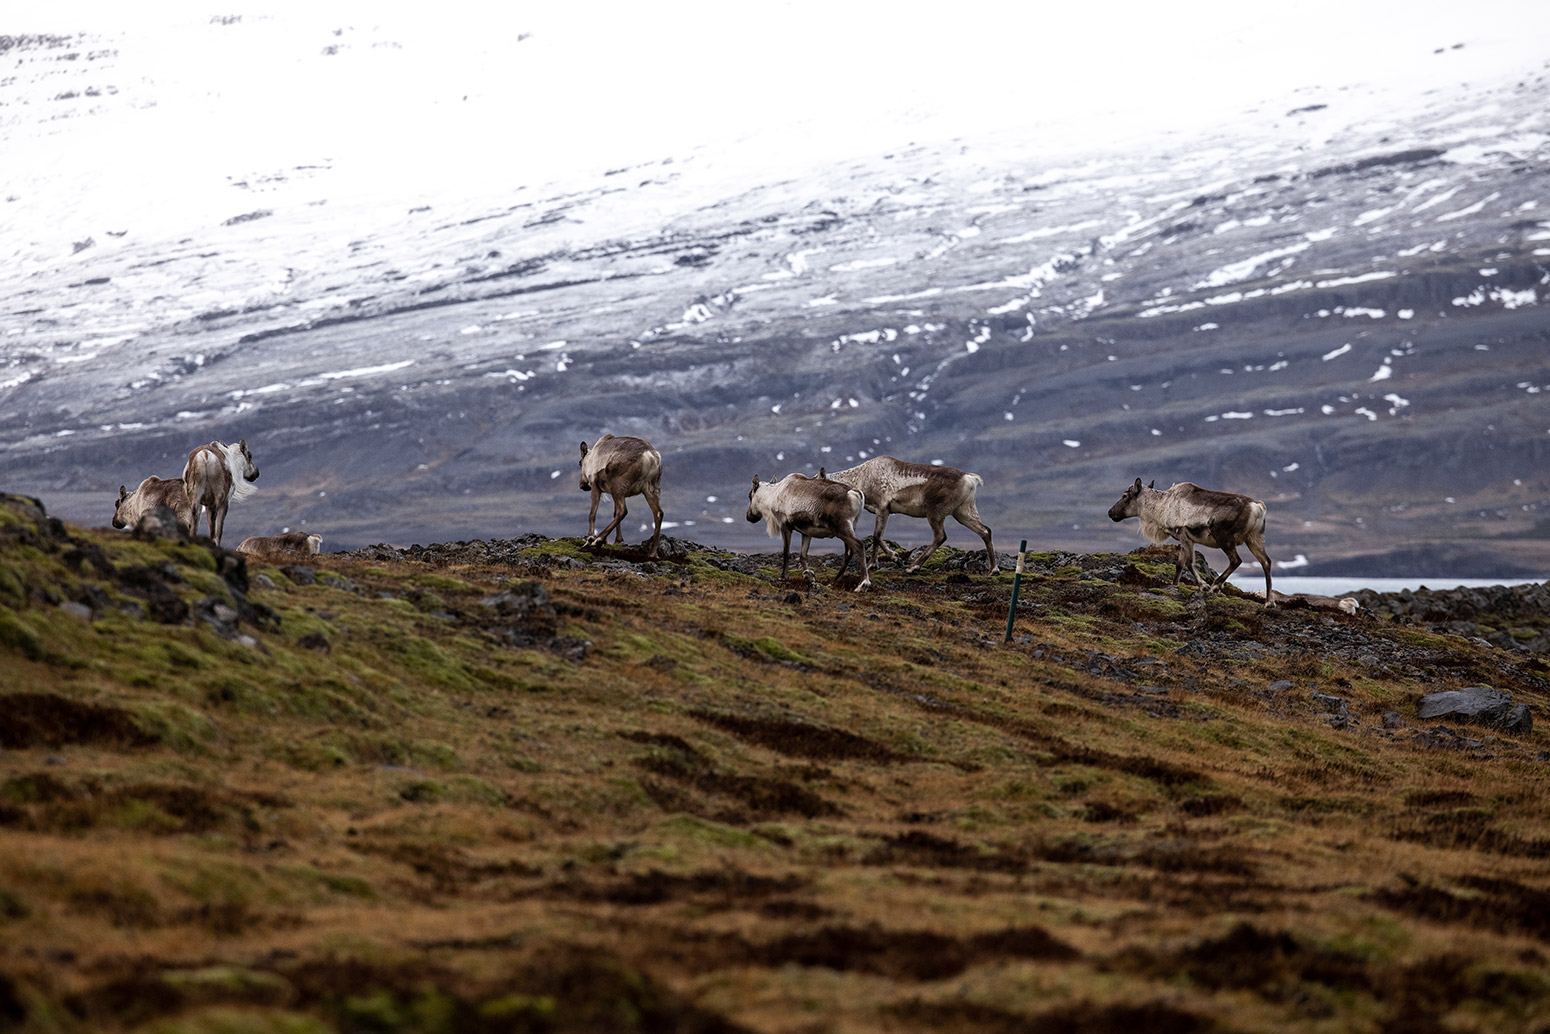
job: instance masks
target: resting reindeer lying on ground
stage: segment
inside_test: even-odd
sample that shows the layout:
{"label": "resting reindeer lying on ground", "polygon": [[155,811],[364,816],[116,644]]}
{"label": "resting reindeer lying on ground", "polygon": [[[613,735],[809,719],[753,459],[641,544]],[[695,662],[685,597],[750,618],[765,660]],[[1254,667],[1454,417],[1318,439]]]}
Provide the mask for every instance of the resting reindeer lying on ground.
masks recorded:
{"label": "resting reindeer lying on ground", "polygon": [[196,532],[196,518],[183,481],[152,476],[143,480],[134,492],[128,492],[125,486],[121,485],[112,523],[113,528],[121,529],[135,527],[146,514],[152,513],[160,506],[166,505],[174,512],[179,523],[192,535]]}
{"label": "resting reindeer lying on ground", "polygon": [[780,534],[783,541],[783,555],[780,579],[785,580],[789,564],[790,539],[793,530],[802,536],[800,558],[803,570],[808,572],[807,554],[811,538],[839,537],[845,544],[845,555],[836,582],[845,574],[853,554],[858,558],[863,578],[856,591],[870,587],[869,571],[865,551],[854,532],[854,524],[865,508],[862,492],[833,481],[813,479],[795,472],[777,483],[761,485],[757,474],[753,478],[746,518],[752,524],[764,519],[771,537]]}
{"label": "resting reindeer lying on ground", "polygon": [[183,476],[184,486],[194,514],[194,523],[197,530],[199,508],[203,506],[208,516],[211,537],[219,546],[229,502],[233,498],[245,498],[257,490],[251,483],[259,477],[259,472],[244,439],[237,444],[230,445],[217,441],[198,447],[190,453]]}
{"label": "resting reindeer lying on ground", "polygon": [[[1202,489],[1189,482],[1175,484],[1164,493],[1137,480],[1108,511],[1114,522],[1138,516],[1142,532],[1153,543],[1161,544],[1170,537],[1179,540],[1173,584],[1177,585],[1184,570],[1188,570],[1206,592],[1221,588],[1242,562],[1236,547],[1245,544],[1263,567],[1266,584],[1266,608],[1273,607],[1271,564],[1265,549],[1264,537],[1266,508],[1263,502],[1243,495]],[[1230,564],[1214,582],[1206,584],[1194,570],[1194,544],[1223,549]]]}
{"label": "resting reindeer lying on ground", "polygon": [[1348,614],[1357,614],[1361,609],[1359,601],[1353,597],[1333,597],[1321,595],[1301,594],[1285,594],[1276,590],[1272,595],[1278,608],[1294,609],[1305,607],[1312,609],[1321,609],[1338,610]]}
{"label": "resting reindeer lying on ground", "polygon": [[262,560],[305,558],[319,553],[322,535],[314,533],[285,532],[276,535],[247,537],[237,547],[237,552]]}
{"label": "resting reindeer lying on ground", "polygon": [[976,492],[983,482],[980,476],[950,467],[906,462],[880,455],[848,469],[830,473],[821,470],[821,475],[861,491],[868,511],[878,515],[872,539],[874,563],[878,550],[883,550],[890,559],[894,559],[894,551],[883,542],[883,534],[890,512],[927,519],[933,533],[933,541],[906,570],[917,571],[946,539],[945,520],[950,516],[981,537],[985,545],[989,575],[994,575],[998,569],[990,528],[981,521],[976,507]]}
{"label": "resting reindeer lying on ground", "polygon": [[[649,557],[657,557],[663,514],[660,504],[661,455],[647,441],[636,437],[619,437],[604,433],[590,449],[585,441],[580,443],[580,490],[592,492],[586,545],[599,545],[605,542],[611,531],[616,533],[616,542],[623,542],[621,523],[627,513],[626,498],[643,494],[654,516],[655,528],[649,551]],[[599,536],[594,534],[596,516],[602,492],[611,494],[614,505],[614,518]]]}

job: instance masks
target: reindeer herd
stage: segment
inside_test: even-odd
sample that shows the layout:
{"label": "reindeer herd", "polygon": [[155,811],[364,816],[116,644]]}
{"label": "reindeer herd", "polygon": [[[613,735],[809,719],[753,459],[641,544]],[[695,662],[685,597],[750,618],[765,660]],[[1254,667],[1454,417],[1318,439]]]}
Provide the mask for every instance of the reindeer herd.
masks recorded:
{"label": "reindeer herd", "polygon": [[[147,476],[132,493],[121,484],[112,522],[114,528],[123,529],[138,526],[147,519],[155,520],[163,507],[190,536],[196,535],[201,511],[207,516],[210,538],[219,546],[230,501],[245,498],[257,490],[253,483],[260,475],[245,439],[234,445],[216,441],[190,451],[181,480]],[[256,556],[273,557],[297,554],[312,555],[320,551],[321,536],[315,534],[285,533],[277,536],[249,537],[239,544],[238,551]]]}
{"label": "reindeer herd", "polygon": [[[978,475],[942,465],[911,463],[880,455],[836,473],[821,467],[817,478],[794,472],[771,484],[753,477],[746,517],[750,523],[765,522],[769,535],[782,537],[781,581],[787,577],[792,533],[801,536],[799,561],[809,574],[808,549],[813,538],[839,538],[846,548],[837,582],[855,557],[862,573],[856,592],[868,588],[879,553],[898,559],[883,537],[890,513],[926,519],[934,539],[905,569],[916,572],[946,539],[945,522],[949,516],[984,540],[987,573],[994,577],[999,567],[990,529],[980,518],[975,497],[984,480]],[[1267,607],[1273,606],[1271,566],[1264,544],[1266,504],[1243,495],[1203,489],[1186,481],[1161,492],[1137,479],[1107,512],[1115,523],[1135,516],[1145,537],[1155,543],[1176,540],[1174,586],[1187,571],[1205,593],[1220,589],[1242,562],[1237,547],[1245,545],[1264,568]],[[215,441],[191,451],[181,479],[145,478],[133,493],[121,485],[112,526],[129,528],[166,507],[190,535],[196,534],[201,512],[207,515],[211,538],[219,546],[229,502],[252,494],[259,473],[245,439],[234,445]],[[592,445],[580,443],[580,489],[592,495],[585,544],[601,545],[612,532],[621,543],[628,498],[643,495],[655,519],[648,556],[658,557],[663,519],[660,501],[662,462],[661,454],[642,438],[604,434]],[[244,539],[237,550],[261,558],[316,554],[322,541],[317,534],[288,533]],[[1224,551],[1229,564],[1221,575],[1208,583],[1193,569],[1196,544]],[[876,515],[870,559],[854,528],[865,510]],[[606,492],[612,499],[614,516],[599,535],[595,530],[600,500]]]}
{"label": "reindeer herd", "polygon": [[[945,523],[949,515],[984,540],[987,574],[994,576],[999,568],[990,528],[980,519],[975,497],[984,480],[979,475],[943,465],[919,464],[880,455],[848,469],[831,473],[821,467],[817,478],[794,472],[773,483],[763,483],[754,474],[746,518],[751,524],[764,520],[769,535],[783,538],[781,581],[788,575],[792,533],[801,536],[799,559],[804,572],[809,572],[808,549],[813,538],[839,538],[846,547],[836,582],[846,574],[854,555],[862,573],[856,592],[868,588],[879,551],[896,560],[883,535],[890,513],[926,519],[934,539],[905,570],[916,572],[946,539]],[[1114,522],[1138,516],[1143,534],[1153,542],[1178,541],[1173,582],[1177,586],[1186,570],[1205,593],[1221,589],[1242,561],[1237,548],[1245,545],[1264,568],[1267,607],[1273,607],[1271,566],[1264,544],[1266,504],[1243,495],[1202,489],[1188,481],[1161,492],[1137,479],[1108,511]],[[581,489],[592,493],[586,544],[602,544],[612,530],[622,542],[621,524],[631,495],[645,495],[656,522],[648,556],[657,557],[663,516],[660,504],[661,455],[644,439],[605,434],[590,448],[584,440],[580,445]],[[1223,550],[1229,561],[1224,572],[1208,584],[1194,568],[1195,544]],[[854,529],[864,510],[876,515],[870,560]],[[593,533],[601,494],[612,496],[615,517],[600,535]]]}

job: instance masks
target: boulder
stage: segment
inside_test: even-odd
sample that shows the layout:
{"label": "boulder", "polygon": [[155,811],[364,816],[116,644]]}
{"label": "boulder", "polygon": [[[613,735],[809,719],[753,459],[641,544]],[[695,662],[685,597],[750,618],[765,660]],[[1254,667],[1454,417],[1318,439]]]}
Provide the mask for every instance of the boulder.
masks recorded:
{"label": "boulder", "polygon": [[1349,714],[1347,701],[1343,698],[1329,694],[1319,693],[1312,693],[1309,697],[1310,703],[1323,709],[1325,713],[1336,715],[1345,715]]}
{"label": "boulder", "polygon": [[1513,705],[1510,694],[1482,685],[1424,695],[1417,704],[1417,716],[1423,719],[1454,716],[1484,725],[1496,727],[1519,734],[1525,733],[1532,728],[1532,718],[1528,705]]}
{"label": "boulder", "polygon": [[186,526],[182,524],[174,510],[166,505],[159,505],[152,510],[144,514],[137,523],[132,533],[138,539],[149,541],[160,539],[170,539],[183,542],[191,541],[191,536]]}
{"label": "boulder", "polygon": [[535,612],[553,617],[554,611],[547,588],[540,583],[533,581],[526,581],[517,584],[502,592],[484,598],[479,601],[483,606],[502,613],[524,618]]}

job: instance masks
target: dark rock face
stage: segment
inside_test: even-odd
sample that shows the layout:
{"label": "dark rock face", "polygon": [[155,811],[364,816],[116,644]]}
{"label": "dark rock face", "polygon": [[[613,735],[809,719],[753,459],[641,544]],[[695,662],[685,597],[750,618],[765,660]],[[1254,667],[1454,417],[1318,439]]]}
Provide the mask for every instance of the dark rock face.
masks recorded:
{"label": "dark rock face", "polygon": [[551,622],[555,619],[556,613],[546,588],[538,582],[527,581],[499,593],[480,600],[481,605],[505,615],[510,615],[524,621],[545,620]]}
{"label": "dark rock face", "polygon": [[1471,639],[1511,652],[1550,655],[1550,582],[1503,586],[1433,590],[1425,588],[1384,594],[1364,589],[1352,594],[1366,610],[1376,616]]}
{"label": "dark rock face", "polygon": [[1516,735],[1524,735],[1532,731],[1531,709],[1526,705],[1513,705],[1510,695],[1490,687],[1474,686],[1461,689],[1429,694],[1421,698],[1417,706],[1417,715],[1424,720],[1450,716],[1501,729]]}
{"label": "dark rock face", "polygon": [[141,517],[133,531],[135,537],[145,540],[152,540],[164,538],[179,541],[189,541],[191,537],[187,529],[178,519],[172,508],[162,505]]}
{"label": "dark rock face", "polygon": [[[187,586],[178,567],[172,563],[115,566],[97,544],[75,537],[61,521],[48,515],[40,501],[26,497],[0,494],[0,506],[14,519],[0,525],[0,539],[10,539],[58,556],[75,570],[112,583],[117,592],[132,599],[118,602],[100,587],[84,583],[69,590],[76,598],[65,602],[51,585],[21,585],[14,574],[0,579],[0,604],[22,606],[28,602],[45,603],[88,618],[112,607],[137,619],[147,619],[165,624],[186,624],[200,619],[225,638],[239,638],[238,624],[244,622],[257,629],[273,631],[279,628],[279,617],[269,606],[248,601],[249,578],[244,557],[216,546],[207,539],[197,540],[211,551],[215,569],[224,584],[226,597],[201,597],[191,606],[177,591]],[[154,526],[150,538],[170,537],[180,541],[191,541],[174,519],[170,525],[182,534],[166,533],[166,527]]]}
{"label": "dark rock face", "polygon": [[[460,200],[467,220],[350,208],[351,226],[329,222],[341,206],[246,209],[277,243],[249,254],[216,222],[173,240],[124,240],[40,267],[0,300],[17,316],[0,393],[0,462],[16,487],[50,492],[50,507],[79,523],[104,521],[110,489],[155,469],[170,474],[195,443],[246,437],[264,458],[265,486],[319,486],[318,492],[264,491],[232,510],[233,531],[291,525],[325,529],[334,545],[579,531],[587,511],[574,483],[575,443],[605,431],[646,436],[663,452],[666,513],[707,544],[754,548],[739,507],[750,475],[833,468],[881,453],[962,467],[986,478],[978,506],[1003,542],[1026,535],[1040,549],[1119,550],[1137,542],[1135,531],[1105,522],[1102,509],[1134,476],[1243,492],[1269,504],[1271,557],[1363,555],[1345,569],[1392,571],[1437,551],[1376,558],[1382,548],[1468,534],[1476,548],[1455,558],[1462,574],[1503,575],[1550,562],[1550,538],[1532,530],[1550,503],[1550,439],[1536,407],[1547,343],[1541,199],[1550,195],[1550,162],[1504,139],[1548,106],[1550,84],[1538,74],[1511,86],[1439,96],[1373,125],[1335,99],[1317,117],[1349,120],[1317,146],[1293,117],[1198,141],[1211,159],[1134,148],[1067,158],[968,139],[850,157],[802,177],[705,187],[673,182],[691,162],[570,184],[562,197],[519,193]],[[181,299],[119,289],[154,265],[163,276],[233,285],[192,317]],[[85,304],[94,320],[143,327],[133,344],[91,352],[78,339]],[[308,271],[277,294],[267,288],[282,249]],[[929,534],[919,522],[896,519],[901,542],[919,547]],[[343,233],[370,263],[334,260]]]}

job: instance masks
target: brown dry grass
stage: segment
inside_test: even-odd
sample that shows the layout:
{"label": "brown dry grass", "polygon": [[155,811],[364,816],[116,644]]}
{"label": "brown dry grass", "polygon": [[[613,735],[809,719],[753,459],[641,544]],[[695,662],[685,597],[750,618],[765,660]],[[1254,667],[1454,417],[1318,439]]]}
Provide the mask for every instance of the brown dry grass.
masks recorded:
{"label": "brown dry grass", "polygon": [[[314,566],[348,581],[301,586],[274,569],[247,597],[279,617],[238,622],[255,644],[224,638],[207,622],[164,624],[102,608],[91,623],[58,610],[48,597],[128,599],[113,571],[170,564],[182,573],[164,585],[190,606],[226,591],[207,552],[72,529],[69,542],[0,537],[0,563],[25,592],[0,605],[0,707],[0,1028],[27,1031],[852,1031],[1488,1031],[1549,1029],[1550,810],[1542,736],[1438,735],[1413,718],[1413,698],[1430,689],[1489,682],[1540,708],[1548,687],[1495,652],[1457,639],[1422,645],[1363,618],[1270,612],[1229,594],[1200,610],[1161,586],[1142,551],[1117,581],[1101,577],[1115,559],[1093,557],[1088,573],[1028,578],[1016,643],[1000,643],[1009,581],[884,571],[862,595],[722,572],[694,558],[649,574],[548,570],[553,611],[533,628],[479,603],[542,569],[378,563],[323,556]],[[1357,721],[1336,729],[1314,692],[1343,697]],[[1383,729],[1386,711],[1407,715],[1406,728]],[[103,563],[68,562],[90,546]]]}

